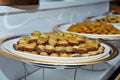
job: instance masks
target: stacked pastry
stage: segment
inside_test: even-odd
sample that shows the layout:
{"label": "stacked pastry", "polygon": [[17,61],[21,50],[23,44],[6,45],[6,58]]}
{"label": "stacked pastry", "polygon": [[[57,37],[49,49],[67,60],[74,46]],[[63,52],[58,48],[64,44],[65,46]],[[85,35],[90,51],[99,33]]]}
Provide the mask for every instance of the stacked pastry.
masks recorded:
{"label": "stacked pastry", "polygon": [[25,36],[19,39],[19,41],[17,43],[13,44],[13,48],[18,51],[27,52],[34,54],[46,56],[50,56],[63,57],[70,57],[87,56],[91,56],[103,53],[104,52],[104,48],[100,43],[98,40],[95,40],[89,39],[85,37],[75,34],[68,33],[62,32],[55,33],[51,32],[42,33],[38,31],[33,31],[30,36]]}

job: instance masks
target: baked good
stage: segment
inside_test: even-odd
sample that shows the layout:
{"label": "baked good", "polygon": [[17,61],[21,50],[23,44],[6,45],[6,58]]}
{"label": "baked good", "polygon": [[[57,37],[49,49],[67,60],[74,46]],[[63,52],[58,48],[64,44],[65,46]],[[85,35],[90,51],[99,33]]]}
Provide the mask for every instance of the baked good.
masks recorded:
{"label": "baked good", "polygon": [[50,45],[46,45],[44,51],[48,53],[54,53],[55,51],[55,50],[54,46]]}
{"label": "baked good", "polygon": [[24,47],[24,51],[31,52],[35,50],[36,43],[34,42],[32,43],[26,44]]}
{"label": "baked good", "polygon": [[48,56],[48,53],[46,52],[41,52],[40,55],[44,56]]}
{"label": "baked good", "polygon": [[[120,30],[113,26],[112,24],[104,22],[104,20],[102,21],[98,19],[96,21],[90,22],[79,22],[71,25],[67,30],[67,31],[72,32],[80,33],[87,34],[120,34]],[[120,15],[118,20],[120,21]]]}
{"label": "baked good", "polygon": [[61,40],[57,41],[57,46],[68,46],[68,41],[66,40]]}
{"label": "baked good", "polygon": [[45,37],[39,37],[37,40],[37,44],[41,45],[46,43],[48,39]]}
{"label": "baked good", "polygon": [[41,34],[41,32],[36,30],[32,32],[31,35],[34,36],[40,36]]}
{"label": "baked good", "polygon": [[95,19],[95,21],[99,22],[112,23],[120,23],[120,16],[116,15],[108,15],[108,16],[101,18]]}
{"label": "baked good", "polygon": [[37,45],[36,47],[35,45],[35,50],[39,53],[43,52],[45,48],[45,46],[43,45]]}
{"label": "baked good", "polygon": [[60,53],[60,57],[69,57],[69,54],[65,53]]}
{"label": "baked good", "polygon": [[64,53],[65,51],[65,47],[63,46],[59,46],[55,47],[55,52],[58,53]]}
{"label": "baked good", "polygon": [[50,56],[57,57],[60,55],[56,53],[51,53]]}
{"label": "baked good", "polygon": [[102,46],[98,40],[95,40],[91,39],[75,34],[68,33],[62,32],[55,33],[51,32],[42,33],[37,31],[33,31],[35,32],[32,32],[30,36],[25,36],[19,39],[20,40],[16,42],[18,43],[13,44],[13,48],[18,51],[28,52],[32,54],[35,54],[44,56],[48,56],[63,57],[72,57],[87,56],[91,56],[99,54],[102,54],[104,51],[104,46]]}
{"label": "baked good", "polygon": [[39,37],[40,36],[35,35],[31,35],[33,36],[30,36],[29,41],[29,43],[36,42],[37,42],[37,41]]}
{"label": "baked good", "polygon": [[65,52],[68,53],[72,53],[73,51],[73,47],[72,46],[69,46],[65,47]]}

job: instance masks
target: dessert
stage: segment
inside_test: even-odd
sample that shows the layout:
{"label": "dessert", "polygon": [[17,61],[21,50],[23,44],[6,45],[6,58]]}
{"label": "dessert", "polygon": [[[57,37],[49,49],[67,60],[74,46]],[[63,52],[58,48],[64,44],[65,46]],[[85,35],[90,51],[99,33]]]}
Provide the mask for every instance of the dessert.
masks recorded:
{"label": "dessert", "polygon": [[57,57],[60,55],[56,53],[51,53],[50,56]]}
{"label": "dessert", "polygon": [[43,45],[37,45],[36,47],[35,45],[35,50],[39,53],[43,52],[45,48],[45,46]]}
{"label": "dessert", "polygon": [[91,39],[75,34],[68,33],[62,32],[54,33],[50,32],[46,33],[42,33],[37,31],[33,32],[32,32],[30,36],[25,36],[20,38],[19,41],[17,41],[14,45],[13,43],[13,48],[18,51],[26,52],[30,52],[29,53],[43,56],[47,56],[60,57],[72,57],[87,56],[91,56],[101,54],[104,52],[104,46],[102,46],[98,40],[95,40]]}
{"label": "dessert", "polygon": [[55,50],[54,46],[50,45],[46,45],[44,51],[48,53],[54,53],[55,51]]}
{"label": "dessert", "polygon": [[29,43],[25,45],[24,45],[23,49],[24,47],[24,51],[31,52],[35,50],[36,43],[34,41],[33,43]]}
{"label": "dessert", "polygon": [[67,31],[80,33],[87,34],[120,34],[120,30],[113,26],[112,24],[103,22],[98,20],[95,21],[97,22],[81,22],[73,24],[67,29]]}
{"label": "dessert", "polygon": [[55,47],[56,54],[57,53],[64,53],[65,51],[65,47],[63,46],[59,46]]}
{"label": "dessert", "polygon": [[100,22],[111,23],[120,23],[120,16],[116,15],[108,15],[108,16],[101,18],[95,19],[96,22]]}

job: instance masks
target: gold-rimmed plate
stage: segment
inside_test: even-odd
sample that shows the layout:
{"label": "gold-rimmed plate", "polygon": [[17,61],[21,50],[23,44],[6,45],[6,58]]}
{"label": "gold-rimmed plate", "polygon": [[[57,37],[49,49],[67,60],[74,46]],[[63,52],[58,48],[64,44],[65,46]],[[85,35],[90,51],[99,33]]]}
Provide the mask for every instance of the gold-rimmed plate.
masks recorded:
{"label": "gold-rimmed plate", "polygon": [[[93,64],[107,61],[108,60],[115,58],[118,54],[118,52],[117,47],[116,49],[113,45],[103,42],[102,40],[101,43],[106,49],[105,53],[106,52],[103,56],[101,56],[93,59],[89,58],[88,60],[84,60],[88,58],[86,58],[82,61],[78,59],[74,59],[77,57],[69,58],[69,57],[65,59],[66,58],[54,57],[55,58],[48,56],[42,56],[38,55],[40,56],[39,58],[37,54],[36,56],[31,54],[31,55],[26,54],[28,53],[21,53],[12,51],[13,49],[11,51],[12,43],[13,42],[14,42],[20,38],[22,36],[18,35],[20,36],[13,36],[2,39],[0,45],[0,54],[7,56],[11,58],[16,59],[22,61],[36,63],[44,64],[57,65],[82,65]],[[37,59],[40,58],[42,59]],[[51,59],[53,60],[50,60]],[[61,61],[62,60],[64,61]],[[77,61],[74,61],[75,60]]]}

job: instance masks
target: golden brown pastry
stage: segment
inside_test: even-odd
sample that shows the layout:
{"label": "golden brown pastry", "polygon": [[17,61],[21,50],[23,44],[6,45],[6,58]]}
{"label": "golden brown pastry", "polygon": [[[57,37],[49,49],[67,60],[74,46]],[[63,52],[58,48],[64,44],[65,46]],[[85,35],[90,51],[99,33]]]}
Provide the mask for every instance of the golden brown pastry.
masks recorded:
{"label": "golden brown pastry", "polygon": [[55,47],[55,52],[57,53],[61,53],[65,52],[65,47],[63,46],[59,46]]}
{"label": "golden brown pastry", "polygon": [[57,42],[57,46],[68,46],[68,44],[69,44],[67,40],[60,40]]}
{"label": "golden brown pastry", "polygon": [[60,53],[60,57],[67,57],[70,56],[66,53]]}
{"label": "golden brown pastry", "polygon": [[23,36],[17,43],[17,44],[28,43],[28,42],[30,38],[29,36]]}
{"label": "golden brown pastry", "polygon": [[96,22],[100,22],[111,23],[120,23],[120,16],[116,15],[110,15],[102,18],[96,19],[95,20]]}
{"label": "golden brown pastry", "polygon": [[36,42],[37,42],[37,41],[39,37],[40,36],[33,35],[35,36],[30,36],[29,43]]}
{"label": "golden brown pastry", "polygon": [[48,38],[44,37],[39,37],[37,40],[37,44],[40,45],[41,45],[45,44],[48,40]]}
{"label": "golden brown pastry", "polygon": [[65,48],[65,52],[68,53],[73,53],[73,47],[72,46],[68,46],[66,47]]}
{"label": "golden brown pastry", "polygon": [[99,21],[95,21],[93,22],[84,22],[73,24],[67,29],[67,31],[80,33],[87,34],[120,34],[120,30],[115,27],[111,24],[107,23],[103,22],[105,23]]}
{"label": "golden brown pastry", "polygon": [[35,50],[36,43],[34,41],[33,43],[27,44],[24,46],[24,51],[31,52]]}
{"label": "golden brown pastry", "polygon": [[40,54],[36,51],[32,51],[31,54],[38,54],[36,55]]}
{"label": "golden brown pastry", "polygon": [[36,30],[37,31],[33,31],[31,34],[31,35],[36,36],[40,36],[41,34],[41,32]]}
{"label": "golden brown pastry", "polygon": [[50,45],[46,45],[44,51],[48,53],[54,53],[55,51],[55,50],[54,46]]}
{"label": "golden brown pastry", "polygon": [[104,52],[104,47],[102,46],[101,45],[98,49],[98,53],[100,54]]}
{"label": "golden brown pastry", "polygon": [[98,51],[89,51],[91,52],[86,53],[90,56],[94,55],[99,54]]}
{"label": "golden brown pastry", "polygon": [[[94,40],[81,36],[80,36],[76,34],[67,33],[63,32],[53,33],[54,32],[43,33],[36,31],[35,31],[29,36],[25,36],[19,39],[19,41],[17,43],[13,44],[13,48],[18,51],[26,51],[31,53],[29,54],[34,54],[38,55],[40,54],[42,56],[47,56],[64,57],[70,57],[91,56],[99,54],[102,54],[104,51],[104,46],[102,46],[98,40]],[[98,23],[97,25],[99,25]]]}
{"label": "golden brown pastry", "polygon": [[59,57],[59,54],[57,53],[51,53],[50,56],[57,57]]}
{"label": "golden brown pastry", "polygon": [[20,43],[18,44],[13,44],[13,48],[16,50],[24,51],[24,46],[28,45],[26,44],[28,43]]}
{"label": "golden brown pastry", "polygon": [[82,48],[78,46],[73,46],[73,52],[76,53],[82,54],[88,51],[87,50],[86,48]]}
{"label": "golden brown pastry", "polygon": [[80,42],[78,43],[85,43],[85,37],[79,35],[78,37],[78,35],[73,38],[78,41]]}
{"label": "golden brown pastry", "polygon": [[49,45],[51,45],[55,46],[57,44],[57,40],[53,38],[50,38],[48,41]]}
{"label": "golden brown pastry", "polygon": [[70,39],[69,40],[68,39],[69,45],[74,46],[74,45],[78,45],[79,43],[79,41],[75,39]]}
{"label": "golden brown pastry", "polygon": [[39,45],[35,47],[35,50],[39,53],[43,52],[45,50],[45,46],[43,45]]}
{"label": "golden brown pastry", "polygon": [[48,53],[46,52],[41,52],[40,55],[44,56],[48,56]]}

